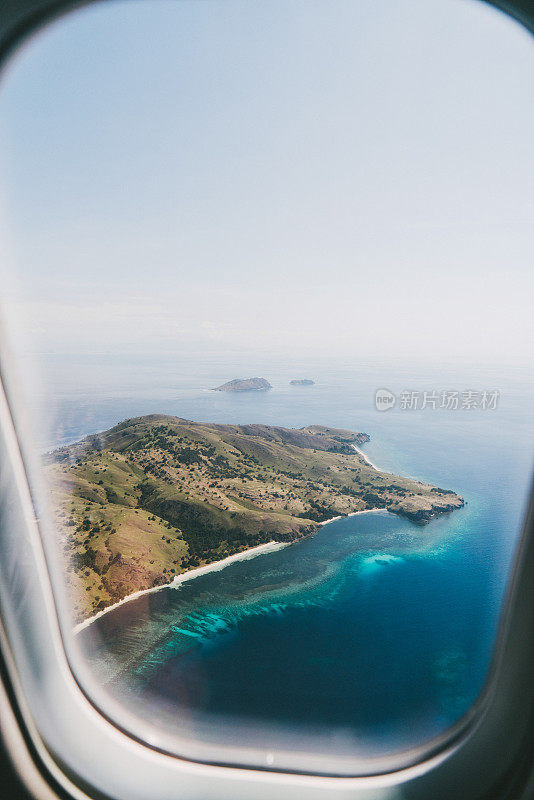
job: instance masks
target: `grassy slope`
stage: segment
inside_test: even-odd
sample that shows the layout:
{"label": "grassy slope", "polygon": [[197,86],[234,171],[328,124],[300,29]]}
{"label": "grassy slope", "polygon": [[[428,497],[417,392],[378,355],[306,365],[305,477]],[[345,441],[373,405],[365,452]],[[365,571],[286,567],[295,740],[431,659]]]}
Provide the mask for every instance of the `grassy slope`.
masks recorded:
{"label": "grassy slope", "polygon": [[55,512],[64,550],[72,569],[68,570],[76,616],[80,620],[137,590],[169,582],[178,573],[271,540],[292,541],[316,531],[319,521],[368,508],[384,507],[422,523],[433,515],[459,507],[464,503],[457,494],[375,470],[352,447],[368,440],[367,435],[315,426],[297,430],[258,425],[238,426],[195,423],[169,416],[153,415],[126,421],[101,434],[55,452],[48,458]]}

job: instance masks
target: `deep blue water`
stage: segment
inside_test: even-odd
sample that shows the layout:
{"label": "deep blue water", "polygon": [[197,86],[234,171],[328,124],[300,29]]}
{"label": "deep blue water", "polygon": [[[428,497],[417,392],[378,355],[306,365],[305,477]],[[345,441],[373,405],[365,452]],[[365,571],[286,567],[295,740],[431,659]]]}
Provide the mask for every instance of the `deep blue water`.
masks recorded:
{"label": "deep blue water", "polygon": [[[293,368],[264,375],[272,381],[274,390],[262,396],[213,394],[201,384],[218,385],[218,374],[210,381],[201,372],[188,384],[186,377],[167,393],[139,395],[88,400],[85,407],[73,400],[73,427],[87,425],[80,408],[90,409],[95,429],[132,414],[162,411],[198,420],[230,422],[264,422],[298,427],[312,423],[346,427],[372,435],[364,451],[381,467],[420,478],[461,493],[467,501],[465,508],[421,528],[385,512],[360,515],[331,522],[314,536],[293,545],[136,600],[101,618],[82,634],[90,663],[109,690],[143,715],[157,708],[158,724],[178,731],[185,722],[198,732],[206,721],[226,716],[351,732],[366,753],[381,754],[420,743],[454,723],[474,702],[486,679],[503,597],[517,541],[531,470],[533,430],[528,414],[532,393],[517,376],[485,372],[436,374],[400,372],[323,367],[313,372],[307,364],[306,372]],[[496,411],[375,411],[373,401],[374,389],[382,385],[392,389],[501,389],[500,405]],[[287,377],[313,377],[316,387],[288,387]]]}

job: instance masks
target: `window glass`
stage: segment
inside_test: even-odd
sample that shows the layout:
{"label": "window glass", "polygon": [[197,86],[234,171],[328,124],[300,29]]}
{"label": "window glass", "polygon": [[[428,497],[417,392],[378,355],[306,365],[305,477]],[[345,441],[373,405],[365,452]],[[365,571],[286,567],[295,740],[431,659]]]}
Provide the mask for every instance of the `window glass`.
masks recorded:
{"label": "window glass", "polygon": [[376,759],[429,743],[466,717],[486,683],[530,478],[533,440],[532,319],[534,56],[531,40],[519,26],[484,4],[445,0],[404,2],[185,0],[175,4],[159,2],[95,4],[50,25],[17,55],[4,77],[0,100],[3,266],[2,315],[49,499],[42,522],[69,659],[82,685],[108,715],[150,742],[186,753],[188,741],[253,747],[272,764],[280,748]]}

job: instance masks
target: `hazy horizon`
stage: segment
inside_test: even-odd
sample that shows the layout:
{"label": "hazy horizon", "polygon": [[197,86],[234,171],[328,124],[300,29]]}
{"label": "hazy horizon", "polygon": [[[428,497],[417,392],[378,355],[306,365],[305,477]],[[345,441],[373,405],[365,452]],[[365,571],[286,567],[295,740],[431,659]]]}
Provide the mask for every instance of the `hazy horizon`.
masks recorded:
{"label": "hazy horizon", "polygon": [[534,331],[531,309],[534,173],[528,166],[533,132],[534,51],[531,38],[520,26],[485,4],[453,0],[371,3],[301,1],[200,3],[186,1],[174,5],[162,2],[97,4],[71,13],[37,35],[13,58],[0,87],[0,127],[3,221],[6,244],[3,308],[18,352],[79,354],[222,353],[236,351],[281,359],[342,358],[528,364]]}

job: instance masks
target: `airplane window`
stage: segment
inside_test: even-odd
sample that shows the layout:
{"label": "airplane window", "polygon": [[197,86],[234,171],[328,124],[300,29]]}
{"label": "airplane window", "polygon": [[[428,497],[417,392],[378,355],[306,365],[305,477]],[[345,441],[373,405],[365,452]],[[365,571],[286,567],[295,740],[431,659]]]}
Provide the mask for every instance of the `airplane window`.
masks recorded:
{"label": "airplane window", "polygon": [[236,759],[276,767],[286,752],[356,759],[364,772],[382,760],[440,741],[473,713],[488,682],[501,610],[518,543],[532,465],[534,387],[531,366],[534,171],[527,166],[533,135],[534,47],[526,31],[486,4],[446,1],[296,0],[95,4],[67,15],[37,34],[10,63],[0,93],[3,265],[2,315],[48,500],[41,520],[65,646],[73,672],[89,698],[125,731],[175,754],[212,761],[233,761],[223,748],[236,747]]}

